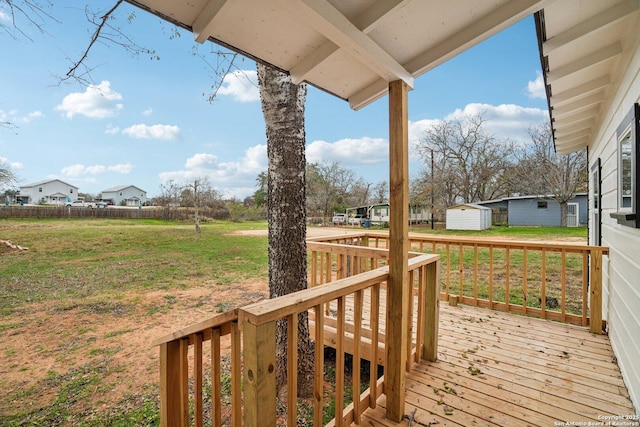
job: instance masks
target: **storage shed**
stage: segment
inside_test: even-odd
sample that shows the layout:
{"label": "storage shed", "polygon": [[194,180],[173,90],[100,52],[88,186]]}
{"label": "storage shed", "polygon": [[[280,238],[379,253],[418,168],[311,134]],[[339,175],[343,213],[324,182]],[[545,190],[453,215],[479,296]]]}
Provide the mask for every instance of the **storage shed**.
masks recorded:
{"label": "storage shed", "polygon": [[492,223],[492,210],[489,208],[475,204],[468,203],[458,205],[447,209],[446,214],[446,229],[451,230],[484,230],[490,228]]}

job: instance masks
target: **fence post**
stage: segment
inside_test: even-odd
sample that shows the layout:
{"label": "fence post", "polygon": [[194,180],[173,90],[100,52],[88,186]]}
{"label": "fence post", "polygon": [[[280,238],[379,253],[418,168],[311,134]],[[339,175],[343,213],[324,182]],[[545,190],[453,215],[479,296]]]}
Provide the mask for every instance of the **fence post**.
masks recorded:
{"label": "fence post", "polygon": [[244,350],[244,395],[245,399],[244,416],[244,425],[250,427],[258,427],[263,426],[276,427],[276,386],[275,321],[259,325],[254,325],[245,320],[242,325]]}
{"label": "fence post", "polygon": [[437,260],[431,263],[426,266],[426,296],[424,322],[424,344],[422,358],[426,360],[433,361],[437,361],[438,334],[439,324],[439,308],[440,280],[439,276],[440,266],[440,256]]}
{"label": "fence post", "polygon": [[602,334],[602,251],[599,249],[591,249],[590,266],[590,332],[597,334]]}

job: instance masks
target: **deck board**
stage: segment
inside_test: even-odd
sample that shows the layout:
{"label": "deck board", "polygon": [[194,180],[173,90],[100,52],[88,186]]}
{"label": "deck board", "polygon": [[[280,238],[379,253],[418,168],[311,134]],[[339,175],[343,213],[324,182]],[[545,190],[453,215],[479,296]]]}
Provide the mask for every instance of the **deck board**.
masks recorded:
{"label": "deck board", "polygon": [[[462,305],[455,307],[440,303],[440,316],[438,361],[415,363],[406,380],[406,416],[415,411],[415,425],[452,426],[554,426],[556,422],[599,422],[598,416],[635,414],[607,336],[590,334],[588,328]],[[384,426],[407,425],[407,418],[400,424],[384,419],[385,398],[383,394],[377,408],[367,410],[363,416],[361,425]]]}

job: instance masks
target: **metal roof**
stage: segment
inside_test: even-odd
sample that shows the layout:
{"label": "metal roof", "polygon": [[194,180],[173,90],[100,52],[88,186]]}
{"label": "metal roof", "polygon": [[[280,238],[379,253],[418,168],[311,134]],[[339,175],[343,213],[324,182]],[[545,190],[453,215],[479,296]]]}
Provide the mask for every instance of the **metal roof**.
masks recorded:
{"label": "metal roof", "polygon": [[610,106],[624,70],[629,64],[632,53],[640,47],[640,17],[638,0],[559,0],[546,4],[543,11],[535,15],[542,62],[557,153],[564,154],[587,147],[593,142]]}
{"label": "metal roof", "polygon": [[540,9],[543,0],[243,0],[126,0],[131,3],[191,31],[198,42],[212,41],[290,73],[295,83],[305,81],[339,97],[348,100],[352,108],[358,109],[385,95],[390,81],[402,80],[413,88],[414,78],[430,70],[463,51]]}

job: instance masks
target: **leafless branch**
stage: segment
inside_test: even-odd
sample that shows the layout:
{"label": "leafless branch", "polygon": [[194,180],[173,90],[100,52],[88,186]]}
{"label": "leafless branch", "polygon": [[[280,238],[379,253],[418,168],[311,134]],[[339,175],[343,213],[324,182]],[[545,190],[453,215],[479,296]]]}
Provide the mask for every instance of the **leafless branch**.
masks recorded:
{"label": "leafless branch", "polygon": [[58,22],[53,16],[45,10],[53,5],[52,1],[44,1],[23,0],[19,1],[11,0],[0,0],[0,5],[6,5],[7,14],[11,20],[11,25],[4,25],[0,19],[0,31],[4,32],[14,39],[18,38],[14,33],[15,30],[23,37],[33,42],[34,41],[23,29],[21,24],[19,23],[20,19],[25,19],[29,25],[37,29],[41,34],[45,34],[44,25],[47,20]]}

